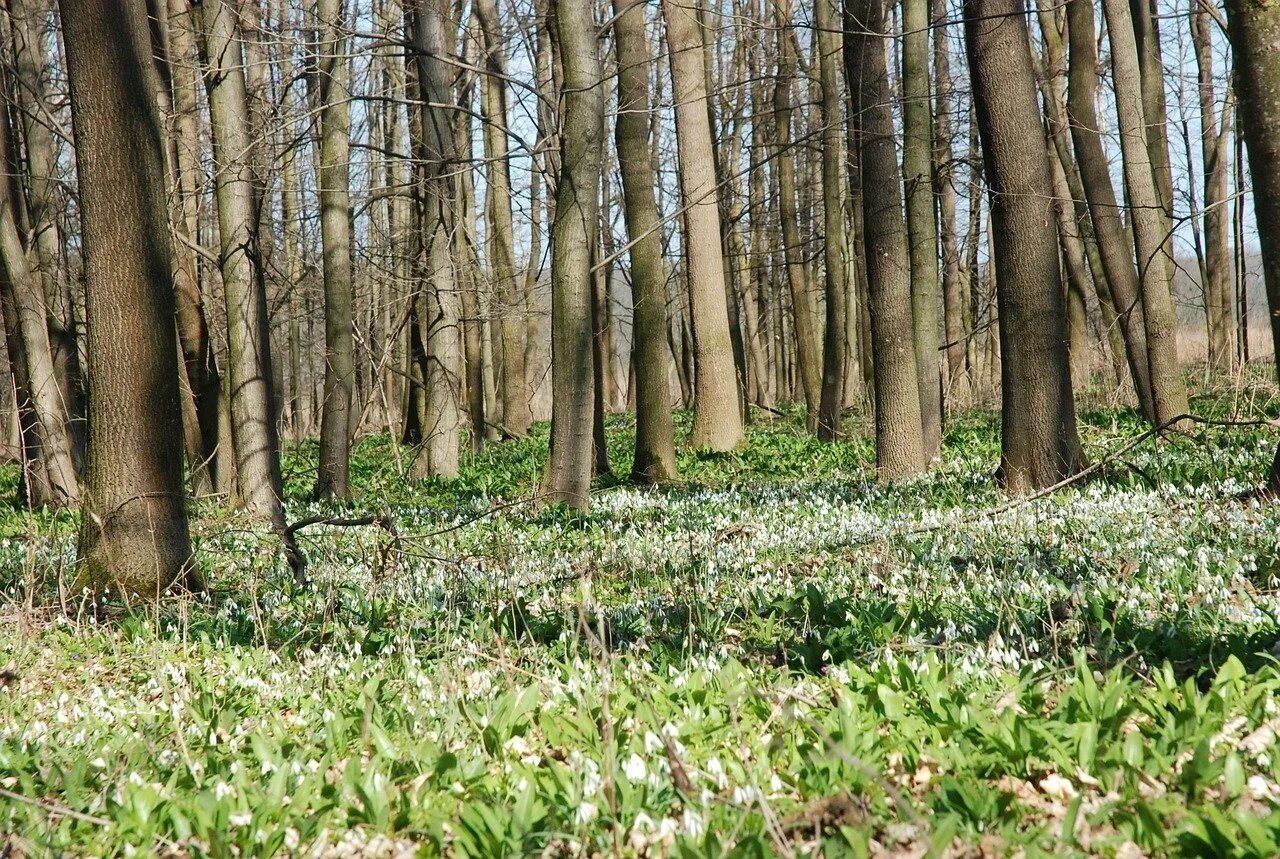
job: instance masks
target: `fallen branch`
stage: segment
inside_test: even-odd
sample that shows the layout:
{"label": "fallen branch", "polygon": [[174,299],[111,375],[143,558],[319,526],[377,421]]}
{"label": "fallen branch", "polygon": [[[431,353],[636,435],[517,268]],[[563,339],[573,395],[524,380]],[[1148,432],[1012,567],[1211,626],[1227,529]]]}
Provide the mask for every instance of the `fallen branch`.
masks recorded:
{"label": "fallen branch", "polygon": [[[285,526],[279,533],[284,546],[285,556],[294,576],[295,583],[300,586],[305,586],[308,582],[307,576],[308,558],[295,537],[302,529],[316,525],[326,525],[338,527],[360,527],[373,525],[381,528],[391,536],[393,541],[398,541],[399,537],[394,520],[389,514],[379,513],[356,517],[349,517],[318,515],[303,518]],[[382,555],[384,565],[386,560],[386,552]]]}

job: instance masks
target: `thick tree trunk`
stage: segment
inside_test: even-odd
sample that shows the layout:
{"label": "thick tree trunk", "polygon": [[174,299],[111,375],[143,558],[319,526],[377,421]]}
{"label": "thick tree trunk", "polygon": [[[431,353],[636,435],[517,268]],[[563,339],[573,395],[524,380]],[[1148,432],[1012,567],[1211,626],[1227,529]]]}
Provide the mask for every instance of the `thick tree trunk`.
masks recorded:
{"label": "thick tree trunk", "polygon": [[903,160],[915,344],[921,401],[923,444],[926,457],[931,459],[939,455],[942,429],[939,340],[940,308],[941,299],[938,274],[938,240],[932,167],[933,135],[930,105],[929,62],[929,0],[903,0],[902,81]]}
{"label": "thick tree trunk", "polygon": [[1165,168],[1152,162],[1139,66],[1139,59],[1127,0],[1103,0],[1111,46],[1111,58],[1127,198],[1129,204],[1147,337],[1148,370],[1157,427],[1187,412],[1188,402],[1178,357],[1175,313],[1169,272],[1172,259],[1172,237],[1166,225],[1167,208],[1160,190],[1158,173]]}
{"label": "thick tree trunk", "polygon": [[[1280,375],[1280,6],[1266,0],[1227,0],[1228,22],[1236,69],[1235,90],[1239,100],[1239,113],[1248,150],[1248,163],[1253,182],[1254,206],[1257,220],[1275,360]],[[1280,495],[1280,454],[1278,450],[1269,477],[1268,488],[1273,495]]]}
{"label": "thick tree trunk", "polygon": [[237,30],[237,0],[203,0],[202,49],[212,129],[215,192],[221,247],[221,271],[226,300],[230,410],[236,470],[235,500],[259,516],[271,517],[277,524],[283,521],[282,487],[265,290],[258,254],[257,216],[253,181],[254,133],[250,127],[242,45]]}
{"label": "thick tree trunk", "polygon": [[968,0],[965,4],[966,39],[990,202],[993,239],[992,256],[996,273],[1002,397],[1002,452],[999,478],[1006,491],[1019,493],[1052,485],[1079,470],[1080,455],[1068,360],[1066,320],[1052,198],[1044,192],[1052,187],[1051,169],[1036,91],[1036,82],[1022,0]]}
{"label": "thick tree trunk", "polygon": [[845,30],[850,48],[846,53],[847,77],[853,96],[851,122],[856,130],[870,311],[870,323],[874,362],[874,384],[877,467],[881,481],[910,477],[924,469],[928,460],[923,441],[918,374],[913,328],[907,235],[902,213],[902,182],[894,144],[894,124],[890,105],[884,45],[885,21],[884,0],[845,0]]}
{"label": "thick tree trunk", "polygon": [[559,171],[552,231],[552,381],[553,386],[551,451],[542,490],[551,501],[586,510],[593,471],[593,448],[595,379],[592,340],[592,259],[598,222],[598,196],[604,139],[604,96],[601,61],[596,40],[593,5],[585,0],[555,0],[555,20],[564,79],[561,167]]}
{"label": "thick tree trunk", "polygon": [[685,207],[683,252],[689,289],[696,373],[694,382],[696,408],[690,443],[694,449],[726,452],[737,448],[743,441],[743,423],[738,401],[737,378],[729,326],[716,179],[707,106],[707,85],[703,60],[703,42],[696,9],[664,0],[662,6],[666,22],[675,109],[682,200]]}
{"label": "thick tree trunk", "polygon": [[61,0],[78,168],[85,259],[89,369],[89,426],[85,505],[80,536],[78,587],[157,598],[188,569],[191,553],[183,484],[179,377],[164,178],[164,152],[160,119],[153,97],[155,83],[147,18],[141,4],[78,0]]}
{"label": "thick tree trunk", "polygon": [[670,360],[667,346],[666,279],[661,246],[660,217],[653,194],[656,175],[650,149],[648,112],[650,100],[649,79],[652,57],[646,33],[646,6],[625,0],[615,0],[614,34],[618,66],[618,110],[615,132],[629,242],[630,276],[633,300],[632,352],[636,393],[636,441],[631,480],[647,484],[676,480],[678,475],[675,458],[670,389]]}
{"label": "thick tree trunk", "polygon": [[354,310],[349,175],[350,153],[350,105],[348,55],[342,0],[318,0],[316,9],[320,31],[317,47],[320,142],[317,175],[323,268],[325,339],[324,397],[321,414],[318,474],[312,497],[318,500],[331,498],[342,501],[350,500],[349,471],[353,403],[354,359]]}

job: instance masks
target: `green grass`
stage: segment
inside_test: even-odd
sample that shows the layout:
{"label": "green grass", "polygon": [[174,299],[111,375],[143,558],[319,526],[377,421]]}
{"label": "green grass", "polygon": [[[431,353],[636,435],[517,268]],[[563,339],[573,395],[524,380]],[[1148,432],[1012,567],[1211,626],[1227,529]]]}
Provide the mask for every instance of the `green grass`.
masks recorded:
{"label": "green grass", "polygon": [[[315,582],[295,589],[268,530],[207,502],[196,506],[193,528],[209,594],[148,609],[114,605],[93,614],[62,589],[73,565],[75,517],[4,512],[0,524],[0,744],[0,854],[167,855],[680,855],[1243,855],[1280,855],[1280,668],[1269,654],[1280,635],[1280,509],[1237,497],[1264,474],[1278,441],[1268,428],[1197,428],[1191,436],[1145,444],[1056,495],[1009,508],[990,480],[998,459],[998,431],[990,414],[963,414],[949,425],[944,459],[930,476],[894,488],[875,485],[869,440],[819,445],[792,412],[753,424],[746,449],[729,457],[680,456],[683,484],[649,492],[603,480],[589,513],[572,515],[530,503],[547,449],[546,430],[470,459],[456,483],[403,478],[411,452],[382,437],[361,441],[353,465],[358,509],[388,512],[398,529],[313,527],[301,534]],[[1093,462],[1143,431],[1132,412],[1085,411],[1081,436]],[[309,443],[286,456],[291,518],[330,509],[308,503],[316,449]],[[1196,411],[1224,417],[1275,413],[1266,398],[1217,395],[1196,400]],[[625,475],[633,424],[623,415],[610,422],[612,463]]]}

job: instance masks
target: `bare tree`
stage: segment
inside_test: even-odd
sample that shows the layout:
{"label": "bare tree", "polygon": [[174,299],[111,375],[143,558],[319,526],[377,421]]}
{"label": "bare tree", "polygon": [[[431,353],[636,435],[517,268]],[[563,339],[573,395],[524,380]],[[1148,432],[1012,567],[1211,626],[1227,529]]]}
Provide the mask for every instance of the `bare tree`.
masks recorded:
{"label": "bare tree", "polygon": [[624,201],[624,213],[631,245],[629,252],[633,307],[632,354],[635,381],[636,443],[631,479],[639,483],[659,483],[677,478],[670,394],[670,359],[667,347],[666,278],[662,257],[660,219],[654,195],[656,173],[651,155],[649,131],[650,69],[653,59],[646,33],[645,5],[622,0],[615,0],[614,34],[618,67],[618,108],[615,135]]}
{"label": "bare tree", "polygon": [[708,114],[707,83],[703,59],[703,40],[696,6],[679,4],[695,0],[663,0],[662,7],[666,23],[676,120],[681,189],[684,208],[682,249],[691,307],[696,373],[696,409],[690,444],[698,450],[729,451],[741,445],[744,436],[730,331],[718,206],[717,182]]}
{"label": "bare tree", "polygon": [[845,30],[848,45],[846,77],[854,99],[851,120],[855,129],[861,184],[861,202],[874,363],[874,385],[877,468],[881,480],[895,480],[911,476],[925,469],[927,460],[922,431],[917,360],[913,331],[910,272],[900,175],[894,141],[894,127],[888,91],[888,78],[883,39],[886,31],[884,0],[845,0]]}
{"label": "bare tree", "polygon": [[323,257],[325,343],[324,396],[321,414],[320,445],[317,481],[313,493],[315,499],[350,499],[349,473],[354,379],[354,322],[349,173],[350,153],[350,102],[347,40],[342,0],[317,0],[316,10],[319,35],[317,44],[318,70],[316,77],[320,140],[317,175]]}
{"label": "bare tree", "polygon": [[553,390],[551,450],[542,490],[553,501],[586,510],[593,471],[595,392],[592,305],[593,252],[599,216],[598,197],[604,138],[605,102],[593,4],[587,0],[555,0],[555,22],[563,73],[562,144],[552,234],[552,378]]}

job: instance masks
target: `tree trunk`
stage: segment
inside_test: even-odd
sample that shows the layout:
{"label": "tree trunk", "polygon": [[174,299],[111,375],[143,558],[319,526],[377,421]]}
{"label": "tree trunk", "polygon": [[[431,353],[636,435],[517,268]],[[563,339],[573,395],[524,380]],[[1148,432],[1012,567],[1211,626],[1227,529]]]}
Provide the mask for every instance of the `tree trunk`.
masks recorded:
{"label": "tree trunk", "polygon": [[652,57],[647,37],[645,5],[615,0],[614,34],[619,72],[615,141],[621,175],[625,217],[629,241],[630,276],[633,300],[632,350],[636,392],[636,444],[631,480],[645,485],[677,479],[669,377],[671,369],[667,346],[666,277],[662,255],[660,217],[653,194],[656,172],[651,155],[649,135],[649,79]]}
{"label": "tree trunk", "polygon": [[990,202],[1001,361],[1002,416],[1000,481],[1008,493],[1017,493],[1047,487],[1078,471],[1080,456],[1068,358],[1066,320],[1052,198],[1044,192],[1052,187],[1051,167],[1036,92],[1036,82],[1022,0],[968,0],[965,4],[966,38],[977,119]]}
{"label": "tree trunk", "polygon": [[1124,334],[1127,360],[1141,409],[1149,421],[1156,422],[1156,415],[1151,385],[1149,350],[1140,284],[1112,183],[1109,161],[1103,145],[1095,107],[1098,85],[1095,21],[1092,0],[1070,0],[1066,3],[1069,59],[1067,109],[1077,162],[1092,221],[1107,285]]}
{"label": "tree trunk", "polygon": [[966,393],[965,331],[964,327],[965,285],[961,276],[961,257],[956,223],[958,206],[951,138],[951,114],[954,104],[950,65],[950,47],[948,42],[947,11],[944,0],[934,0],[933,18],[934,38],[935,109],[933,166],[935,191],[938,199],[940,243],[942,259],[942,282],[945,350],[947,366],[947,392],[949,398],[962,398]]}
{"label": "tree trunk", "polygon": [[873,355],[877,469],[882,482],[913,476],[925,468],[927,461],[922,430],[918,371],[913,332],[910,273],[906,230],[902,213],[902,183],[894,143],[894,125],[890,104],[883,38],[886,31],[884,0],[845,0],[845,30],[851,48],[846,54],[847,76],[853,96],[851,123],[855,129],[858,155]]}
{"label": "tree trunk", "polygon": [[552,380],[553,388],[551,450],[542,490],[551,501],[586,510],[593,471],[594,396],[595,386],[592,334],[592,259],[598,225],[598,195],[602,165],[605,108],[601,58],[598,53],[593,5],[585,0],[555,0],[555,22],[563,71],[562,147],[552,230]]}
{"label": "tree trunk", "polygon": [[82,464],[85,439],[83,374],[77,340],[76,315],[69,272],[59,263],[63,240],[57,219],[61,201],[58,180],[58,156],[51,120],[55,108],[50,103],[48,87],[53,74],[46,52],[42,21],[43,8],[31,9],[31,0],[9,0],[13,36],[14,64],[17,76],[16,105],[18,109],[26,153],[28,256],[43,288],[54,365],[64,404],[74,465]]}
{"label": "tree trunk", "polygon": [[349,186],[350,143],[350,105],[348,53],[342,0],[318,0],[316,8],[320,32],[317,47],[319,66],[317,74],[320,142],[317,175],[323,266],[325,341],[324,397],[321,414],[318,474],[312,497],[316,499],[350,500],[349,472],[354,374],[354,329],[350,191]]}
{"label": "tree trunk", "polygon": [[[1280,50],[1280,7],[1267,0],[1227,0],[1229,31],[1236,69],[1235,89],[1239,102],[1239,113],[1248,150],[1248,163],[1253,182],[1254,203],[1261,249],[1274,357],[1280,375]],[[1278,449],[1269,477],[1268,488],[1273,496],[1280,494],[1280,453]]]}
{"label": "tree trunk", "polygon": [[666,22],[675,109],[680,180],[684,208],[684,239],[682,243],[691,309],[696,374],[694,379],[696,408],[690,442],[693,449],[726,452],[737,448],[744,439],[729,321],[719,217],[717,186],[707,108],[707,85],[703,60],[703,42],[696,10],[664,0],[662,7]]}
{"label": "tree trunk", "polygon": [[221,247],[221,272],[226,300],[230,410],[236,469],[235,500],[257,515],[283,522],[282,487],[265,290],[258,254],[257,217],[253,182],[254,132],[249,126],[243,52],[237,29],[237,0],[204,0],[202,7],[203,55],[212,129],[215,192]]}
{"label": "tree trunk", "polygon": [[78,587],[156,598],[189,569],[191,554],[183,483],[178,364],[164,180],[164,152],[160,119],[153,98],[155,83],[147,18],[141,3],[105,3],[100,0],[61,0],[78,170],[85,260],[89,369],[89,426],[85,502],[79,546]]}
{"label": "tree trunk", "polygon": [[1151,161],[1137,49],[1127,0],[1103,0],[1111,46],[1111,57],[1127,199],[1129,204],[1147,337],[1148,367],[1156,425],[1161,426],[1188,410],[1187,392],[1181,374],[1177,347],[1176,320],[1169,274],[1172,257],[1171,235],[1166,226],[1166,210],[1155,171],[1163,168]]}
{"label": "tree trunk", "polygon": [[787,279],[790,290],[799,376],[807,407],[806,424],[810,432],[818,428],[822,380],[822,363],[816,313],[804,261],[804,247],[800,236],[796,181],[795,155],[791,127],[793,109],[792,105],[796,60],[791,24],[791,0],[782,0],[777,7],[776,40],[778,58],[773,107],[774,157],[778,182],[781,237]]}
{"label": "tree trunk", "polygon": [[1208,359],[1211,366],[1221,372],[1231,372],[1236,364],[1236,334],[1233,308],[1228,177],[1228,147],[1231,129],[1231,108],[1229,103],[1223,106],[1219,124],[1212,40],[1212,15],[1196,1],[1189,13],[1197,63],[1203,183],[1204,261],[1204,292],[1208,326]]}
{"label": "tree trunk", "polygon": [[[45,501],[52,506],[73,506],[80,496],[67,421],[68,416],[49,335],[44,286],[38,272],[32,269],[18,223],[20,196],[14,164],[15,136],[7,111],[0,111],[0,164],[13,171],[8,179],[0,178],[0,258],[10,290],[15,321],[27,372],[28,392],[37,444],[49,493]],[[7,84],[1,84],[6,95],[9,91]]]}
{"label": "tree trunk", "polygon": [[423,351],[422,360],[424,408],[422,432],[423,446],[413,468],[414,476],[454,477],[458,474],[461,419],[461,390],[462,338],[457,275],[452,232],[459,227],[455,207],[456,182],[452,172],[458,169],[452,129],[451,83],[455,68],[446,59],[452,55],[456,28],[450,17],[449,0],[418,0],[413,29],[421,116],[416,147],[419,151],[422,177],[420,226],[422,285],[415,299],[418,305],[417,320]]}
{"label": "tree trunk", "polygon": [[910,264],[915,347],[917,359],[924,453],[929,460],[939,456],[942,432],[939,339],[940,296],[938,273],[938,240],[932,167],[933,133],[930,104],[929,61],[929,0],[903,0],[902,108],[903,126],[903,167]]}
{"label": "tree trunk", "polygon": [[823,344],[823,374],[818,426],[819,439],[833,441],[840,436],[846,380],[845,327],[847,277],[844,256],[846,246],[841,165],[845,152],[845,137],[841,124],[842,117],[839,67],[842,53],[842,35],[834,0],[815,0],[815,21],[821,91],[820,112],[822,131],[822,178],[826,314]]}
{"label": "tree trunk", "polygon": [[511,186],[507,134],[507,64],[496,0],[476,0],[475,9],[484,37],[487,73],[482,83],[482,103],[485,122],[483,135],[486,167],[490,244],[491,252],[490,267],[495,293],[499,300],[502,350],[501,385],[503,427],[508,434],[519,437],[527,435],[532,424],[531,395],[525,362],[525,333],[529,311],[516,272],[514,228],[511,203]]}

